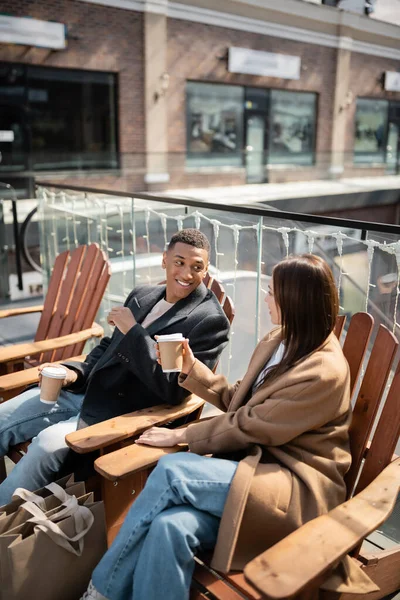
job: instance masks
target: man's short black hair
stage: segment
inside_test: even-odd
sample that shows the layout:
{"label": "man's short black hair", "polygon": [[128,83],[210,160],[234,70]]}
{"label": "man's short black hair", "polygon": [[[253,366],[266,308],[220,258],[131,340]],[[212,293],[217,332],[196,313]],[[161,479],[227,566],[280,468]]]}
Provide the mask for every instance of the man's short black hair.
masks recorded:
{"label": "man's short black hair", "polygon": [[172,236],[168,245],[168,250],[172,250],[176,243],[182,243],[190,245],[197,248],[204,249],[210,254],[210,244],[208,239],[200,230],[193,228],[188,228],[179,231]]}

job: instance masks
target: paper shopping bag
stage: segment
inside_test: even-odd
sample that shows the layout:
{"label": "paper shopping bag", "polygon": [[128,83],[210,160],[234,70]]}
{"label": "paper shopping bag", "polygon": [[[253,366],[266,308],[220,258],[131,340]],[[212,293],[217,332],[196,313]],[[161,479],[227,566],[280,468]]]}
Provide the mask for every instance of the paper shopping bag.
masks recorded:
{"label": "paper shopping bag", "polygon": [[[55,482],[35,492],[31,492],[22,488],[17,488],[14,493],[12,502],[4,506],[0,510],[0,534],[5,532],[28,520],[32,515],[23,508],[23,504],[27,501],[33,502],[46,512],[59,506],[72,495],[80,497],[86,493],[84,482],[74,483],[74,478],[70,475],[65,481]],[[66,484],[66,490],[61,486]]]}
{"label": "paper shopping bag", "polygon": [[[106,532],[103,502],[93,502],[93,494],[88,494],[77,500],[72,497],[60,507],[46,513],[31,503],[26,503],[25,508],[30,510],[34,515],[31,520],[0,536],[0,600],[73,600],[77,600],[86,589],[94,568],[106,550]],[[63,512],[68,515],[63,518],[59,516]]]}

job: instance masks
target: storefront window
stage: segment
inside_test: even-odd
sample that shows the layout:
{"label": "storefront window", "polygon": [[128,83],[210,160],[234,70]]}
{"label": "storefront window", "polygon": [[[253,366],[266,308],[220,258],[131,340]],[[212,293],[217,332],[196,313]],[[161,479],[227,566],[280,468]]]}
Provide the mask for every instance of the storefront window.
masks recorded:
{"label": "storefront window", "polygon": [[308,165],[313,164],[314,160],[316,111],[316,94],[276,90],[271,90],[270,97],[269,157],[267,161],[271,164],[301,164]]}
{"label": "storefront window", "polygon": [[243,131],[243,113],[244,89],[238,86],[218,85],[203,83],[187,82],[187,165],[196,167],[225,165],[238,166],[242,165]]}
{"label": "storefront window", "polygon": [[31,147],[33,168],[40,169],[64,168],[68,169],[116,167],[117,163],[115,88],[116,83],[114,75],[105,73],[28,67],[28,100],[30,107]]}
{"label": "storefront window", "polygon": [[70,169],[111,168],[118,167],[118,162],[116,88],[117,82],[115,74],[90,71],[72,70],[8,64],[4,63],[0,65],[0,129],[12,132],[12,142],[0,142],[0,150],[3,159],[0,165],[0,170],[13,170]]}
{"label": "storefront window", "polygon": [[385,163],[387,128],[388,104],[387,100],[376,100],[372,99],[358,98],[356,107],[355,128],[354,161],[358,163]]}

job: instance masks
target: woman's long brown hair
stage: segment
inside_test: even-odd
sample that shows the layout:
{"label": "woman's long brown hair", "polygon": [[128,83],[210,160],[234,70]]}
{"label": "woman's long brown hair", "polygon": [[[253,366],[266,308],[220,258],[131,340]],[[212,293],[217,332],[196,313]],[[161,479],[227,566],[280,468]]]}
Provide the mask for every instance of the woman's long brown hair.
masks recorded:
{"label": "woman's long brown hair", "polygon": [[338,293],[331,269],[323,259],[313,254],[304,254],[286,258],[275,266],[273,273],[273,291],[276,303],[281,315],[282,339],[285,345],[284,355],[280,363],[272,368],[267,372],[260,385],[271,381],[284,373],[300,360],[318,348],[334,329],[338,312]]}

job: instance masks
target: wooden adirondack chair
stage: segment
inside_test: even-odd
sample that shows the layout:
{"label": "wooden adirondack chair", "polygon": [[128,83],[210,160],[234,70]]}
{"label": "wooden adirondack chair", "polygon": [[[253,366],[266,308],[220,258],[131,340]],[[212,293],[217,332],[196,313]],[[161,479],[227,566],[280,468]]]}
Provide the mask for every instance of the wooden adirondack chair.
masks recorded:
{"label": "wooden adirondack chair", "polygon": [[[350,435],[353,464],[347,476],[348,501],[328,514],[313,520],[249,563],[243,573],[219,574],[209,568],[204,557],[198,560],[193,579],[192,599],[209,598],[224,600],[260,600],[264,598],[332,598],[333,594],[319,590],[319,586],[339,560],[352,550],[357,565],[366,572],[381,589],[379,593],[369,594],[368,599],[377,600],[400,588],[400,547],[380,552],[371,549],[371,545],[360,548],[362,541],[387,518],[394,505],[400,483],[400,458],[390,464],[400,431],[400,366],[398,366],[384,406],[380,406],[398,345],[396,338],[383,326],[379,327],[363,378],[360,384],[359,376],[373,326],[373,318],[365,313],[357,313],[351,320],[343,346],[350,368],[352,393],[357,392]],[[128,494],[137,494],[144,486],[148,473],[162,455],[178,451],[183,448],[157,448],[138,446],[133,444],[103,455],[95,461],[95,468],[104,477],[103,492],[108,503],[112,503],[119,486]],[[107,446],[110,451],[114,442],[128,437],[122,420],[116,419],[67,436],[69,445],[77,451],[82,453]],[[162,424],[174,417],[172,410],[168,415],[157,408],[152,411],[139,411],[130,415],[129,436],[138,435],[148,427]],[[114,514],[109,521],[109,542],[115,536],[123,516]],[[369,440],[373,424],[380,407],[382,411],[371,442]],[[345,321],[339,317],[335,331],[339,338]],[[343,595],[341,600],[358,600],[361,596]],[[195,399],[188,402],[187,410],[196,410]]]}
{"label": "wooden adirondack chair", "polygon": [[[66,436],[66,441],[69,447],[79,454],[83,454],[98,450],[102,456],[119,448],[128,455],[123,459],[129,461],[129,450],[136,446],[131,444],[138,434],[153,425],[159,425],[183,418],[190,422],[200,417],[205,401],[192,394],[179,406],[160,405],[130,413],[74,432]],[[159,453],[151,465],[147,464],[152,455],[149,447],[146,461],[146,469],[142,472],[125,478],[117,483],[113,478],[101,478],[101,496],[104,500],[109,543],[115,537],[134,498],[143,488],[149,473],[149,467],[157,463]],[[220,283],[207,275],[205,283],[215,294],[225,313],[231,324],[234,317],[234,305]],[[176,452],[177,448],[165,450],[165,453]],[[96,487],[96,482],[92,481],[89,485]]]}
{"label": "wooden adirondack chair", "polygon": [[[58,255],[55,261],[44,305],[20,309],[0,310],[0,318],[11,317],[34,312],[42,312],[34,342],[8,346],[0,349],[0,373],[9,373],[0,377],[0,395],[4,401],[20,393],[29,385],[38,381],[38,370],[36,365],[46,361],[61,362],[70,358],[77,360],[83,359],[82,352],[85,342],[92,337],[102,337],[104,328],[93,322],[111,275],[111,266],[97,244],[79,246],[71,252],[67,251]],[[25,442],[10,448],[8,456],[15,464],[21,459],[30,442]],[[6,477],[4,458],[0,458],[0,482]],[[31,366],[21,371],[25,364]]]}
{"label": "wooden adirondack chair", "polygon": [[14,373],[25,366],[33,367],[43,362],[50,361],[59,362],[80,354],[86,341],[93,337],[102,337],[103,329],[93,322],[111,274],[110,264],[97,244],[79,246],[71,252],[66,251],[58,255],[55,261],[44,305],[0,311],[0,318],[17,317],[22,314],[41,312],[41,316],[35,337],[34,342],[7,346],[0,349],[0,374],[9,373],[9,377],[1,378],[0,395],[4,400],[17,394],[28,385],[38,380],[38,370],[31,368],[19,373]]}

